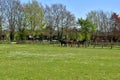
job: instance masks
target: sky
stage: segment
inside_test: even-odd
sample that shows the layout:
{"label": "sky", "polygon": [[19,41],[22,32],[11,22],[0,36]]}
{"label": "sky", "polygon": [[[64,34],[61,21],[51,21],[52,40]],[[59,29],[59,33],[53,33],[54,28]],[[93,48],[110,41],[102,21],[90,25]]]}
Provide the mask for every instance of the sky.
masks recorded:
{"label": "sky", "polygon": [[[73,14],[74,14],[76,18],[82,18],[80,17],[85,18],[86,18],[87,13],[94,10],[99,11],[97,10],[102,10],[106,12],[117,12],[115,13],[120,14],[120,0],[38,0],[43,6],[46,5],[46,4],[50,6],[51,5],[56,3],[59,4],[59,3],[65,5],[67,9],[68,10]],[[30,0],[19,0],[23,3],[25,3],[29,1]]]}

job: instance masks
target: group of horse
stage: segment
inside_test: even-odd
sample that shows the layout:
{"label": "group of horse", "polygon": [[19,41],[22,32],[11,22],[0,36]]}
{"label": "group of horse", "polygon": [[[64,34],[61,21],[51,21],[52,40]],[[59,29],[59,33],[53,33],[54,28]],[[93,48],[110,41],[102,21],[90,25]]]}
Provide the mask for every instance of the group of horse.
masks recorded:
{"label": "group of horse", "polygon": [[61,40],[59,41],[61,45],[62,46],[67,47],[68,46],[73,47],[74,46],[78,47],[86,45],[86,42],[88,41],[84,40]]}

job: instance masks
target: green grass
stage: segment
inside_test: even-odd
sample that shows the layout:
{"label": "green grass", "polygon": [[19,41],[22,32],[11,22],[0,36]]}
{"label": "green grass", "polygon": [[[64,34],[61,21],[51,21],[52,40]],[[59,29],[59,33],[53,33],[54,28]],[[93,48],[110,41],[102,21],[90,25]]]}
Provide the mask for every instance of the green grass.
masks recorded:
{"label": "green grass", "polygon": [[0,80],[120,80],[120,47],[115,47],[112,49],[107,48],[103,48],[103,49],[99,47],[95,48],[95,49],[91,47],[87,48],[79,48],[61,47],[49,45],[36,45],[30,44],[32,45],[24,44],[0,44]]}

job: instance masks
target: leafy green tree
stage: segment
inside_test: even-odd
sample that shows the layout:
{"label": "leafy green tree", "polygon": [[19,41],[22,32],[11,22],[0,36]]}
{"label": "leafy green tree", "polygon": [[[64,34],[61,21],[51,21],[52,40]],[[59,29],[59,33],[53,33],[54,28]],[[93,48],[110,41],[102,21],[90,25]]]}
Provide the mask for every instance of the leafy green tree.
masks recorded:
{"label": "leafy green tree", "polygon": [[32,36],[37,35],[35,32],[35,30],[42,30],[44,27],[46,23],[45,20],[44,13],[42,7],[36,0],[32,0],[31,4],[30,2],[26,4],[23,10],[24,10],[25,15],[27,19],[28,28],[30,31],[31,35],[34,35]]}
{"label": "leafy green tree", "polygon": [[79,18],[77,23],[81,26],[80,31],[83,37],[83,39],[88,40],[90,40],[90,34],[96,31],[96,28],[94,24],[91,23],[93,22],[91,22],[87,19],[85,20],[81,18],[80,20]]}

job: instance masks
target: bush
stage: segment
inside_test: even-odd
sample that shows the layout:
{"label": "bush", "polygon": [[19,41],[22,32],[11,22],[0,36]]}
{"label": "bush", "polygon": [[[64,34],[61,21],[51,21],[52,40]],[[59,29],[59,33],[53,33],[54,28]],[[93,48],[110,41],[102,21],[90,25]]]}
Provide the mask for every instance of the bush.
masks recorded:
{"label": "bush", "polygon": [[11,44],[11,42],[9,41],[0,41],[0,44]]}

